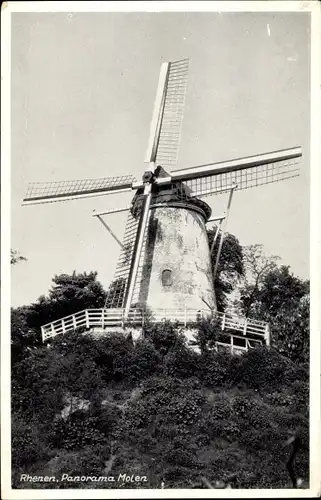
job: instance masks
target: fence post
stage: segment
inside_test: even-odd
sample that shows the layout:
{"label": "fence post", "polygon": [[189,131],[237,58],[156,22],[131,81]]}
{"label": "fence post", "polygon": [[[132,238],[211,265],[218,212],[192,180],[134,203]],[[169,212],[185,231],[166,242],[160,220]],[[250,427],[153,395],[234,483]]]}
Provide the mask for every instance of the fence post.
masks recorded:
{"label": "fence post", "polygon": [[77,325],[76,319],[75,315],[72,316],[73,320],[73,327],[75,331],[77,327]]}
{"label": "fence post", "polygon": [[[123,329],[124,327],[125,315],[125,311],[126,310],[122,309],[121,318],[121,325]],[[128,317],[130,313],[130,308],[128,311]]]}
{"label": "fence post", "polygon": [[103,307],[102,312],[102,329],[104,329],[104,326],[105,322],[104,323],[105,315],[105,310]]}
{"label": "fence post", "polygon": [[52,337],[55,336],[55,331],[53,323],[51,323],[51,330],[52,336],[51,334]]}
{"label": "fence post", "polygon": [[265,329],[265,334],[264,336],[266,343],[267,346],[270,346],[270,335],[269,324],[266,324]]}
{"label": "fence post", "polygon": [[86,308],[85,312],[86,322],[86,327],[88,330],[90,326],[89,323],[89,312]]}
{"label": "fence post", "polygon": [[45,331],[43,326],[41,326],[42,341],[43,343],[45,339],[45,337],[44,339]]}
{"label": "fence post", "polygon": [[223,332],[225,328],[225,322],[226,316],[224,312],[223,317],[221,328]]}
{"label": "fence post", "polygon": [[66,333],[65,322],[63,318],[61,321],[62,325],[62,330],[64,335]]}
{"label": "fence post", "polygon": [[244,337],[246,335],[247,325],[247,321],[248,321],[246,317],[245,319],[243,333]]}

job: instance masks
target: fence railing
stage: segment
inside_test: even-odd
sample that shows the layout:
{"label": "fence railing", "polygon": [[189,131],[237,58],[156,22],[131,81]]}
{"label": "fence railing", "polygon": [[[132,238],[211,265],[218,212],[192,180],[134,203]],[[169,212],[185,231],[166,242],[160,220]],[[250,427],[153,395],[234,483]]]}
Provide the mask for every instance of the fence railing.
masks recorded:
{"label": "fence railing", "polygon": [[250,339],[246,337],[243,337],[231,334],[229,343],[216,341],[215,344],[215,350],[218,351],[222,349],[229,349],[232,353],[236,353],[240,352],[247,351],[260,345],[263,343],[261,339]]}
{"label": "fence railing", "polygon": [[[81,329],[88,330],[94,328],[122,327],[126,325],[131,326],[143,326],[147,319],[153,323],[160,323],[167,320],[175,322],[186,327],[195,324],[199,319],[209,317],[209,310],[179,309],[158,309],[154,310],[150,313],[136,308],[130,309],[126,315],[124,309],[104,309],[87,309],[46,324],[41,327],[42,339],[43,341],[61,334],[67,333]],[[250,336],[264,340],[266,344],[270,343],[269,327],[268,323],[263,322],[227,313],[215,312],[212,318],[217,321],[222,331],[231,334],[235,332],[241,333],[243,337]]]}

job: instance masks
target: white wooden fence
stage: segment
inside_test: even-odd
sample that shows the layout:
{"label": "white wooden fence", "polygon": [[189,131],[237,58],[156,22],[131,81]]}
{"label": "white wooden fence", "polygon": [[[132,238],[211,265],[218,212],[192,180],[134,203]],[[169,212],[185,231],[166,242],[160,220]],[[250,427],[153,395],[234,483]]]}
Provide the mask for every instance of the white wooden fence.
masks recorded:
{"label": "white wooden fence", "polygon": [[[57,335],[63,334],[81,329],[88,330],[95,328],[122,327],[126,325],[131,326],[143,326],[147,319],[154,323],[160,323],[167,320],[173,321],[185,327],[192,326],[202,317],[209,317],[209,310],[175,309],[157,309],[147,313],[140,309],[130,309],[126,318],[125,309],[87,309],[44,325],[41,328],[43,342],[44,341]],[[216,312],[213,318],[217,320],[222,331],[228,333],[235,338],[254,337],[260,343],[264,342],[269,345],[270,341],[269,326],[267,323],[247,318],[243,318],[233,314]],[[241,333],[242,337],[235,335],[234,332]],[[246,351],[251,345],[245,344]],[[248,339],[248,342],[255,342],[255,340]]]}
{"label": "white wooden fence", "polygon": [[244,351],[248,351],[250,349],[257,347],[263,343],[262,339],[253,339],[230,334],[230,342],[228,343],[216,341],[215,344],[216,351],[229,349],[232,353],[240,353]]}

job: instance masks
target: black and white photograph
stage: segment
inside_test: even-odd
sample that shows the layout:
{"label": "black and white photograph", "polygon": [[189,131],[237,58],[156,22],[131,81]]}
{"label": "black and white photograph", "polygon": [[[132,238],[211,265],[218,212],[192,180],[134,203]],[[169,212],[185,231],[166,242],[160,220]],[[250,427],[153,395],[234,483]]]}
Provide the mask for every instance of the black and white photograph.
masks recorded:
{"label": "black and white photograph", "polygon": [[319,279],[313,240],[317,182],[313,118],[315,114],[313,74],[313,14],[319,14],[318,2],[208,2],[199,9],[196,2],[7,2],[1,18],[7,18],[6,60],[11,73],[3,72],[6,89],[5,145],[2,166],[2,357],[3,381],[2,498],[134,498],[207,497],[317,496],[320,485],[319,378],[320,333],[312,316]]}

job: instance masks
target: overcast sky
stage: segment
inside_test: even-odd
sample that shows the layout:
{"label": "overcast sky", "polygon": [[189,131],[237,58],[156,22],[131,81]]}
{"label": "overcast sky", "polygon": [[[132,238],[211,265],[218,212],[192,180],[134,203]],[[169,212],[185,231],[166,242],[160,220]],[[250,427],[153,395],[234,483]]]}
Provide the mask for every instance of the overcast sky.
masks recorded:
{"label": "overcast sky", "polygon": [[[263,243],[266,253],[278,254],[296,275],[306,278],[309,273],[309,57],[310,17],[308,13],[45,13],[14,13],[12,19],[12,206],[11,247],[20,251],[29,260],[12,267],[12,305],[28,304],[47,292],[55,274],[97,270],[99,279],[106,288],[113,276],[119,247],[102,225],[92,215],[92,211],[126,206],[131,199],[129,193],[61,203],[21,207],[28,182],[133,174],[139,179],[144,169],[144,160],[160,65],[162,61],[190,58],[189,80],[180,148],[178,168],[250,155],[301,145],[304,151],[300,177],[271,185],[238,192],[234,196],[227,230],[236,235],[242,245]],[[206,198],[216,215],[225,209],[227,195]],[[110,216],[108,220],[117,236],[122,237],[125,214]]]}

